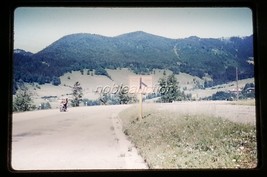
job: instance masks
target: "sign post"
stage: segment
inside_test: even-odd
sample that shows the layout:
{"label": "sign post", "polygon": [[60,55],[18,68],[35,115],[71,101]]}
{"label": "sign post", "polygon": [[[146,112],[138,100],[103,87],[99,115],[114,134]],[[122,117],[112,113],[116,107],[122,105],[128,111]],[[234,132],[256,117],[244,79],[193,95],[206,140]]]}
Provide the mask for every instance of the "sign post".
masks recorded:
{"label": "sign post", "polygon": [[152,76],[133,76],[129,77],[129,83],[130,91],[128,92],[132,93],[139,94],[139,119],[142,119],[143,117],[143,109],[142,98],[142,94],[148,93],[152,93],[153,92],[152,85]]}
{"label": "sign post", "polygon": [[142,106],[143,108],[142,103],[142,94],[140,91],[139,96],[139,119],[141,120],[143,117],[143,109]]}

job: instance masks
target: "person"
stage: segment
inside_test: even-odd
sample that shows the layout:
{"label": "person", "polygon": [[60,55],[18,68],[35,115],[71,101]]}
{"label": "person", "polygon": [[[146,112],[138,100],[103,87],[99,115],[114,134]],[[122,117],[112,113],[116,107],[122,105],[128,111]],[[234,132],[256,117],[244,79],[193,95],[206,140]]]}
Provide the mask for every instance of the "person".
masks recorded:
{"label": "person", "polygon": [[62,99],[60,103],[60,112],[64,111],[65,112],[67,110],[68,98],[64,99]]}
{"label": "person", "polygon": [[68,98],[66,98],[63,104],[65,110],[67,110]]}

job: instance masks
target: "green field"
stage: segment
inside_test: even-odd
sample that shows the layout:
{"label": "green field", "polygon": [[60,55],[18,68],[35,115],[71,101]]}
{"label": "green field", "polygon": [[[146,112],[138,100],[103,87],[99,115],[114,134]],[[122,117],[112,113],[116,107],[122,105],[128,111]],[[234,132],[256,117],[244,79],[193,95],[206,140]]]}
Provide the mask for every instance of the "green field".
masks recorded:
{"label": "green field", "polygon": [[208,168],[255,168],[257,165],[256,129],[254,125],[249,124],[235,123],[221,118],[202,115],[177,114],[164,111],[160,111],[152,108],[144,110],[144,118],[138,121],[138,114],[137,107],[134,106],[120,113],[120,119],[122,120],[124,132],[135,145],[146,162],[151,169],[169,169]]}

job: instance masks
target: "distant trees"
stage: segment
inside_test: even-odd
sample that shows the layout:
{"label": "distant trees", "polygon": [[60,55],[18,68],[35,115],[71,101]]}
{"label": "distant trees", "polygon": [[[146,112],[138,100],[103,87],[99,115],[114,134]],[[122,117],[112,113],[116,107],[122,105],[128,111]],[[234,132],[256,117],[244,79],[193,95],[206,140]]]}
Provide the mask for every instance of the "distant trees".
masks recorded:
{"label": "distant trees", "polygon": [[38,108],[38,109],[42,110],[47,109],[51,109],[51,106],[49,102],[45,102],[47,103],[41,103]]}
{"label": "distant trees", "polygon": [[179,74],[180,72],[180,68],[176,66],[170,66],[169,68],[173,73],[174,74]]}
{"label": "distant trees", "polygon": [[212,87],[213,85],[213,81],[211,80],[205,80],[204,83],[204,88]]}
{"label": "distant trees", "polygon": [[80,69],[81,75],[84,75],[84,69]]}
{"label": "distant trees", "polygon": [[234,81],[236,78],[236,67],[232,66],[228,66],[230,67],[227,67],[225,73],[226,73],[225,76],[227,77],[226,80]]}
{"label": "distant trees", "polygon": [[52,79],[52,84],[56,86],[60,85],[61,83],[61,81],[59,77],[55,77],[55,75]]}
{"label": "distant trees", "polygon": [[102,67],[97,67],[95,70],[95,74],[98,75],[106,75],[107,77],[108,74],[106,70]]}
{"label": "distant trees", "polygon": [[98,101],[102,104],[105,105],[111,105],[124,104],[135,103],[137,100],[136,96],[133,94],[131,94],[130,95],[128,86],[124,86],[122,84],[115,89],[117,90],[110,93],[111,92],[105,92],[105,90],[100,90],[100,92],[97,92],[100,94],[99,97]]}
{"label": "distant trees", "polygon": [[84,106],[93,106],[100,105],[101,104],[99,100],[89,100],[88,98],[84,98],[82,101],[84,104]]}
{"label": "distant trees", "polygon": [[182,95],[181,91],[180,91],[178,86],[178,82],[174,74],[172,74],[167,77],[160,78],[159,81],[160,91],[159,89],[161,96],[161,101],[164,102],[170,102],[178,100],[178,98]]}
{"label": "distant trees", "polygon": [[13,111],[15,112],[26,111],[30,111],[35,109],[36,107],[37,106],[33,105],[32,94],[28,89],[27,87],[23,85],[23,86],[20,87],[15,96],[13,100]]}
{"label": "distant trees", "polygon": [[81,101],[82,101],[83,91],[80,83],[78,82],[76,82],[73,87],[72,89],[73,99],[71,101],[71,105],[74,107],[78,107]]}
{"label": "distant trees", "polygon": [[104,93],[100,95],[99,99],[100,103],[106,105],[109,100],[111,99],[109,94],[105,93]]}
{"label": "distant trees", "polygon": [[241,92],[242,96],[245,98],[255,98],[255,84],[253,83],[247,83],[244,87],[242,91]]}
{"label": "distant trees", "polygon": [[131,98],[129,95],[128,90],[124,89],[123,85],[121,85],[120,89],[118,90],[120,90],[117,94],[117,96],[119,100],[119,104],[128,104],[126,103],[130,102]]}
{"label": "distant trees", "polygon": [[214,100],[233,100],[236,96],[236,94],[229,92],[221,91],[219,91],[217,92],[210,97],[209,98],[209,99]]}
{"label": "distant trees", "polygon": [[192,96],[191,94],[185,94],[183,90],[182,92],[179,87],[179,84],[175,76],[175,74],[170,74],[172,75],[166,76],[166,75],[159,79],[159,86],[160,86],[159,90],[160,98],[159,102],[169,103],[169,102],[187,100],[191,100]]}
{"label": "distant trees", "polygon": [[[83,76],[85,74],[84,69],[88,69],[87,75],[104,75],[110,78],[110,77],[105,69],[106,68],[105,64],[103,67],[101,64],[94,61],[90,61],[81,60],[83,61],[75,60],[68,60],[70,59],[62,60],[58,60],[52,59],[48,56],[42,56],[26,55],[22,53],[14,53],[14,60],[13,64],[14,68],[14,86],[16,85],[19,80],[28,83],[33,83],[35,82],[41,85],[41,84],[50,83],[56,86],[62,84],[59,77],[68,72],[76,71],[80,71]],[[14,88],[14,95],[17,90],[15,86]],[[70,79],[70,77],[67,78]]]}
{"label": "distant trees", "polygon": [[[204,99],[211,100],[231,100],[231,101],[235,99],[237,94],[236,92],[226,91],[219,91]],[[240,93],[239,91],[239,99],[242,99],[255,98],[255,84],[253,83],[247,83],[244,87]]]}

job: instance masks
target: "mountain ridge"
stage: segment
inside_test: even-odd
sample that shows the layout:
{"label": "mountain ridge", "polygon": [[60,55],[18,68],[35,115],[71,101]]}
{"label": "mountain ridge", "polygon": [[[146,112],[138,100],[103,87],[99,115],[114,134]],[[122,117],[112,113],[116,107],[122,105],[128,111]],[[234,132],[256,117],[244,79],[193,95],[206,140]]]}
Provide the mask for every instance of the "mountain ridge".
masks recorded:
{"label": "mountain ridge", "polygon": [[[146,74],[150,73],[155,69],[168,69],[177,74],[182,72],[197,76],[201,78],[208,75],[214,80],[213,85],[230,81],[235,79],[235,67],[239,68],[241,78],[246,78],[253,77],[254,73],[254,68],[246,62],[249,57],[253,58],[253,35],[245,37],[232,37],[228,39],[216,38],[200,38],[196,36],[180,39],[173,39],[155,35],[141,31],[137,31],[112,37],[109,37],[96,34],[84,33],[79,33],[67,35],[57,40],[39,52],[31,55],[22,56],[21,53],[14,52],[14,66],[15,82],[21,80],[25,82],[37,82],[41,84],[50,82],[67,72],[85,69],[94,70],[97,75],[107,75],[105,69],[128,68],[139,74]],[[38,68],[38,71],[32,71],[31,66]],[[24,63],[20,62],[20,58],[24,58]]]}

